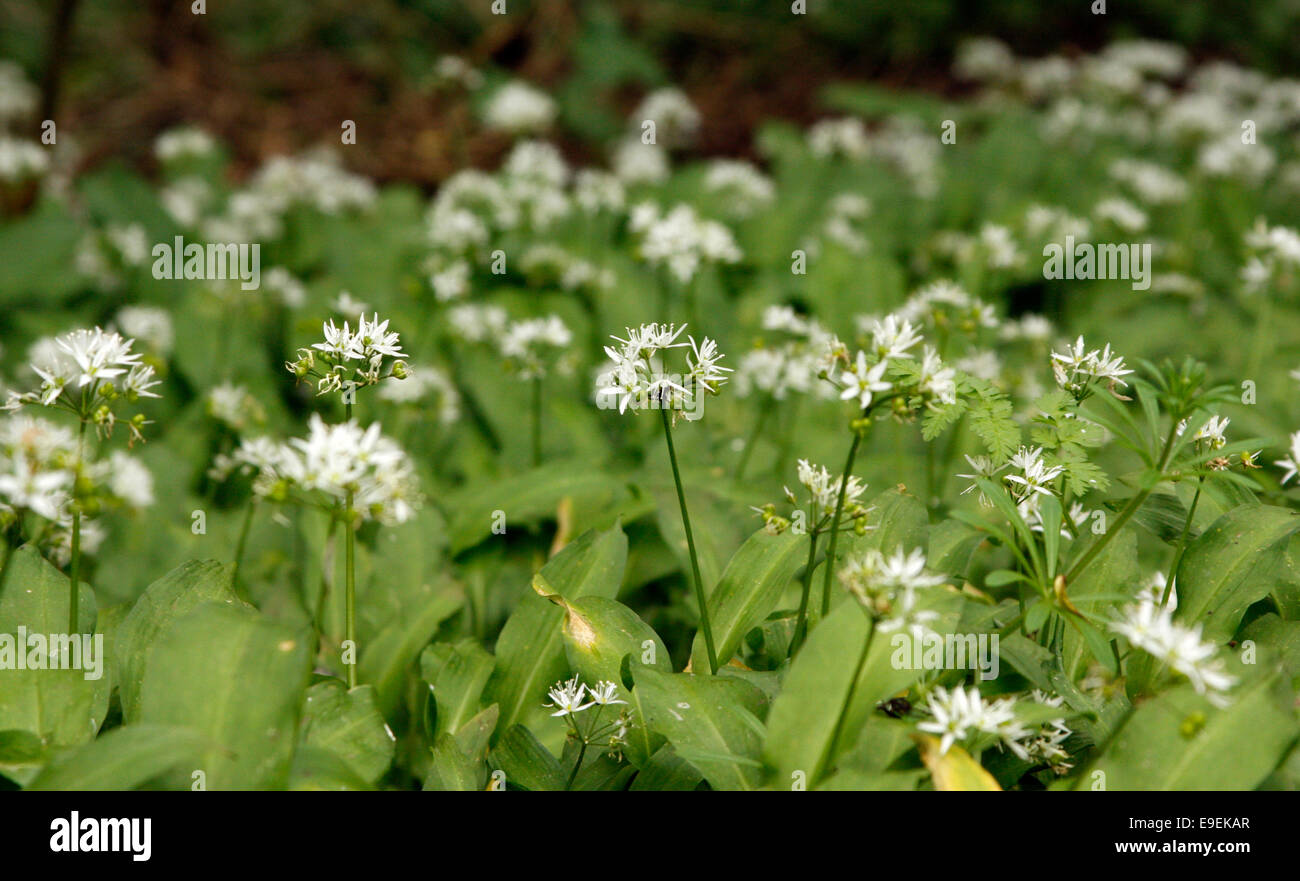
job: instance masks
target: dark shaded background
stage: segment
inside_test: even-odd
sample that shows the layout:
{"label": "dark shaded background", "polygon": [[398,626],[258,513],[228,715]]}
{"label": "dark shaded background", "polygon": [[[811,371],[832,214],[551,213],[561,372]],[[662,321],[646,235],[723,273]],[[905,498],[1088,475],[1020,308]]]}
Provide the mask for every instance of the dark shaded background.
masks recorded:
{"label": "dark shaded background", "polygon": [[[432,185],[456,169],[463,154],[475,164],[490,163],[506,146],[505,139],[470,126],[465,98],[435,89],[429,74],[441,54],[457,53],[487,72],[489,86],[506,75],[522,76],[553,91],[562,103],[562,144],[575,156],[594,155],[620,130],[622,117],[648,88],[670,82],[682,85],[702,111],[701,154],[748,154],[756,121],[777,116],[805,123],[819,116],[818,90],[840,78],[949,93],[961,90],[947,75],[954,45],[965,36],[992,34],[1023,55],[1092,51],[1115,38],[1139,36],[1178,42],[1199,58],[1223,56],[1282,76],[1300,70],[1300,0],[1140,0],[1107,0],[1106,15],[1092,14],[1092,0],[807,0],[807,15],[793,16],[788,0],[507,0],[507,15],[492,15],[490,0],[207,0],[206,15],[194,15],[191,0],[0,0],[0,56],[20,63],[44,87],[53,118],[79,141],[86,166],[115,155],[147,168],[155,134],[182,122],[199,123],[230,145],[239,170],[265,157],[337,138],[341,119],[357,121],[361,150],[349,151],[351,165],[381,181],[401,179]],[[465,138],[465,155],[452,140]]]}

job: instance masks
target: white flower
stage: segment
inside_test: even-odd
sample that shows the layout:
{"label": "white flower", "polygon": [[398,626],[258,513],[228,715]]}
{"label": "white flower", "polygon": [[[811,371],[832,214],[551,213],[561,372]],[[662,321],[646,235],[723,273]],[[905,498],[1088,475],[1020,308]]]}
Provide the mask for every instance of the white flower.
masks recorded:
{"label": "white flower", "polygon": [[557,315],[551,315],[546,317],[523,320],[509,324],[500,341],[500,348],[503,355],[517,362],[519,376],[525,380],[546,375],[553,356],[548,350],[565,350],[572,341],[571,331]]}
{"label": "white flower", "polygon": [[125,339],[115,332],[107,332],[97,327],[92,330],[77,330],[58,338],[57,342],[60,347],[74,362],[79,372],[75,378],[79,387],[120,376],[140,362],[141,354],[131,352],[132,340]]}
{"label": "white flower", "polygon": [[939,685],[928,695],[926,709],[932,719],[919,723],[917,729],[941,736],[941,753],[946,753],[955,741],[971,741],[979,734],[992,735],[1023,758],[1028,756],[1019,742],[1030,733],[1016,718],[1014,711],[1015,701],[1011,698],[1002,698],[986,703],[976,688],[966,689],[959,686],[950,691]]}
{"label": "white flower", "polygon": [[438,368],[418,365],[407,367],[407,377],[401,382],[382,385],[378,393],[379,398],[396,403],[414,403],[433,395],[437,404],[437,419],[446,426],[455,422],[460,418],[460,395],[450,377]]}
{"label": "white flower", "polygon": [[[812,502],[822,511],[831,511],[837,504],[843,478],[834,476],[823,466],[814,466],[806,459],[799,459],[797,465],[798,482],[807,490]],[[844,504],[846,510],[858,504],[867,486],[854,476],[849,474],[848,485],[844,489],[845,497]],[[791,495],[787,488],[786,495]]]}
{"label": "white flower", "polygon": [[864,409],[870,406],[876,392],[888,391],[893,386],[888,382],[883,380],[883,375],[888,365],[887,361],[883,360],[868,366],[865,353],[860,350],[852,367],[841,372],[840,379],[845,387],[841,393],[841,400],[857,400],[858,406]]}
{"label": "white flower", "polygon": [[1112,354],[1108,343],[1103,350],[1087,350],[1083,337],[1079,335],[1073,347],[1067,347],[1064,353],[1051,352],[1051,357],[1054,374],[1059,386],[1077,396],[1086,394],[1093,379],[1105,380],[1110,386],[1127,386],[1127,382],[1121,377],[1131,374],[1132,370],[1125,368],[1123,358]]}
{"label": "white flower", "polygon": [[548,692],[552,702],[546,706],[555,706],[558,710],[550,715],[554,717],[559,717],[575,714],[587,709],[593,705],[595,701],[581,702],[588,688],[579,682],[576,676],[567,681],[557,682]]}
{"label": "white flower", "polygon": [[658,216],[644,225],[639,255],[653,265],[663,265],[682,284],[690,283],[703,262],[737,263],[742,255],[729,229],[722,224],[700,218],[689,205],[679,204],[666,215]]}
{"label": "white flower", "polygon": [[[957,473],[957,477],[969,479],[973,482],[960,492],[963,496],[980,488],[976,482],[979,478],[992,479],[1002,468],[1006,467],[1005,463],[997,466],[988,456],[972,456],[963,454],[971,469],[971,473]],[[984,493],[980,491],[980,503],[986,506],[991,504]]]}
{"label": "white flower", "polygon": [[1232,688],[1237,680],[1225,671],[1222,660],[1216,657],[1218,647],[1201,639],[1201,625],[1189,628],[1173,621],[1174,609],[1161,607],[1154,603],[1143,601],[1124,608],[1122,619],[1111,623],[1111,629],[1119,633],[1134,645],[1188,678],[1198,693],[1208,695],[1217,705],[1223,705],[1224,700],[1222,693]]}
{"label": "white flower", "polygon": [[908,350],[921,342],[921,336],[908,320],[902,319],[892,314],[886,316],[883,320],[874,322],[871,331],[876,352],[882,360],[889,358],[909,358],[914,357]]}
{"label": "white flower", "polygon": [[172,321],[168,312],[164,309],[144,306],[125,306],[116,315],[116,322],[123,332],[134,339],[141,340],[158,354],[166,355],[171,352],[174,341],[174,333]]}
{"label": "white flower", "polygon": [[1009,465],[1022,473],[1004,475],[1004,480],[1018,485],[1017,495],[1021,500],[1035,494],[1052,494],[1053,491],[1049,484],[1061,475],[1064,469],[1060,466],[1048,466],[1041,458],[1043,451],[1042,447],[1030,448],[1022,446],[1009,460]]}
{"label": "white flower", "polygon": [[772,182],[750,163],[739,160],[714,160],[710,165],[704,180],[705,189],[726,198],[729,212],[738,217],[747,217],[762,206],[771,202],[775,196],[775,188]]}
{"label": "white flower", "polygon": [[70,498],[74,475],[71,469],[45,469],[38,461],[19,455],[0,460],[0,502],[9,507],[21,510],[26,509],[47,520],[58,520]]}
{"label": "white flower", "polygon": [[956,374],[953,368],[945,367],[934,349],[926,345],[924,349],[920,373],[917,379],[919,392],[929,396],[943,404],[953,404],[957,402]]}
{"label": "white flower", "polygon": [[1284,469],[1285,473],[1280,481],[1283,486],[1300,472],[1300,430],[1290,435],[1290,457],[1275,462],[1276,466]]}
{"label": "white flower", "polygon": [[119,450],[115,450],[109,459],[97,464],[106,476],[108,486],[111,493],[133,508],[141,509],[152,505],[154,501],[152,476],[148,469],[133,457]]}
{"label": "white flower", "polygon": [[627,702],[618,698],[618,686],[612,681],[600,681],[594,686],[588,686],[587,691],[592,700],[592,703],[603,706],[618,704],[626,704]]}
{"label": "white flower", "polygon": [[451,308],[448,313],[448,321],[455,333],[469,342],[480,342],[504,334],[509,320],[506,312],[503,308],[496,306],[473,304],[464,304]]}

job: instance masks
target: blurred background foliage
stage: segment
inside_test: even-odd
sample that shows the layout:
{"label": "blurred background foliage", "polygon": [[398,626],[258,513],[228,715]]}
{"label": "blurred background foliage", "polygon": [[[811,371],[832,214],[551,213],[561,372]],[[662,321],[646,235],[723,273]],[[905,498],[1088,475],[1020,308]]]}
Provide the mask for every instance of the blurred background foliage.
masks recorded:
{"label": "blurred background foliage", "polygon": [[[83,163],[95,164],[115,155],[147,167],[154,135],[181,122],[200,124],[232,147],[236,170],[248,170],[269,155],[294,151],[337,136],[339,119],[356,119],[364,147],[348,158],[355,169],[381,181],[404,180],[432,185],[450,175],[465,157],[477,165],[493,165],[508,146],[500,136],[478,135],[462,146],[450,142],[462,109],[435,92],[430,73],[441,55],[457,53],[474,65],[521,76],[559,96],[566,149],[574,158],[590,158],[620,129],[627,112],[648,89],[669,83],[680,84],[703,114],[697,149],[703,155],[750,155],[759,121],[776,117],[806,124],[825,110],[825,88],[838,80],[865,80],[938,94],[962,93],[947,71],[956,43],[974,34],[998,37],[1019,55],[1092,52],[1114,40],[1140,36],[1179,43],[1197,59],[1226,58],[1279,76],[1300,69],[1300,0],[1145,0],[1141,4],[1108,2],[1104,16],[1092,13],[1092,2],[1046,3],[1029,0],[836,0],[807,0],[807,14],[794,18],[787,0],[506,0],[507,15],[492,15],[490,0],[279,0],[212,0],[202,16],[192,13],[192,0],[0,0],[0,56],[17,62],[49,93],[51,69],[58,75],[58,122],[82,139]],[[71,22],[61,45],[56,21]]]}

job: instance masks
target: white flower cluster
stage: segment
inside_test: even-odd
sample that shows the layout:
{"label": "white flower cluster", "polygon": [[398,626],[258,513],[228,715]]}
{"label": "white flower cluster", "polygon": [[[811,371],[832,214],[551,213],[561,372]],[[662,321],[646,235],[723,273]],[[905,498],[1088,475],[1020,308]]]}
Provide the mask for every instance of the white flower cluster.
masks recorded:
{"label": "white flower cluster", "polygon": [[639,252],[641,257],[653,266],[663,266],[681,285],[689,284],[703,264],[732,264],[739,262],[743,256],[729,228],[722,223],[701,218],[690,205],[679,204],[665,214],[656,203],[645,202],[634,207],[629,223],[630,230],[640,235]]}
{"label": "white flower cluster", "polygon": [[525,380],[544,377],[572,343],[572,332],[556,314],[543,317],[520,320],[509,324],[499,341],[500,351],[520,378]]}
{"label": "white flower cluster", "polygon": [[1207,695],[1213,703],[1223,707],[1227,702],[1225,693],[1235,685],[1237,679],[1226,672],[1222,659],[1217,657],[1217,646],[1202,639],[1200,624],[1190,628],[1173,621],[1174,609],[1145,599],[1124,608],[1122,618],[1111,624],[1111,629],[1123,636],[1133,645],[1187,678],[1198,693]]}
{"label": "white flower cluster", "polygon": [[1080,402],[1090,394],[1096,381],[1104,382],[1111,393],[1117,397],[1122,397],[1116,390],[1116,386],[1127,387],[1127,382],[1122,378],[1134,372],[1125,367],[1123,357],[1112,354],[1109,344],[1100,350],[1086,348],[1083,337],[1079,336],[1074,345],[1062,353],[1052,352],[1051,356],[1053,371],[1057,384],[1064,390],[1072,394]]}
{"label": "white flower cluster", "polygon": [[878,621],[877,628],[882,632],[907,631],[917,640],[930,630],[928,624],[938,618],[938,612],[918,608],[918,593],[944,584],[947,578],[926,572],[926,555],[920,548],[907,552],[900,547],[887,557],[876,548],[849,557],[837,574],[840,580],[868,614]]}
{"label": "white flower cluster", "polygon": [[237,434],[242,434],[254,425],[265,421],[265,411],[261,404],[244,386],[224,382],[210,388],[207,398],[207,411],[213,418],[227,426]]}
{"label": "white flower cluster", "polygon": [[50,169],[50,156],[40,143],[8,132],[12,128],[16,130],[19,124],[30,118],[36,109],[39,92],[27,79],[21,68],[11,62],[0,60],[0,183],[22,183],[39,178]]}
{"label": "white flower cluster", "polygon": [[1016,716],[1014,697],[1002,697],[986,702],[977,689],[958,686],[950,691],[939,685],[927,697],[926,710],[931,718],[917,724],[919,730],[939,736],[941,753],[946,753],[955,742],[963,742],[969,746],[984,739],[989,739],[1009,748],[1020,758],[1028,760],[1030,755],[1022,742],[1033,734]]}
{"label": "white flower cluster", "polygon": [[284,444],[263,436],[244,440],[227,462],[218,462],[218,469],[234,467],[255,471],[253,489],[258,496],[278,502],[309,504],[335,511],[352,493],[354,510],[346,513],[348,519],[374,520],[390,526],[410,520],[421,501],[413,463],[401,447],[382,434],[378,422],[363,430],[354,420],[330,426],[316,414],[311,415],[307,438],[294,438]]}
{"label": "white flower cluster", "polygon": [[497,89],[491,96],[483,109],[483,121],[488,127],[512,134],[532,134],[546,130],[553,124],[557,111],[556,103],[543,91],[521,80],[512,80]]}
{"label": "white flower cluster", "polygon": [[[910,350],[922,342],[922,336],[911,322],[896,312],[881,319],[861,318],[860,324],[868,324],[872,341],[869,348],[857,351],[856,358],[850,360],[846,353],[840,356],[844,363],[838,374],[829,373],[825,376],[839,388],[841,400],[852,400],[864,412],[878,402],[882,393],[891,392],[906,410],[905,398],[917,396],[924,407],[955,403],[957,399],[956,370],[946,366],[932,348],[924,346],[919,362]],[[899,375],[892,379],[885,377],[892,370]]]}
{"label": "white flower cluster", "polygon": [[169,130],[158,137],[154,145],[154,154],[162,163],[172,163],[181,161],[206,158],[216,151],[216,143],[211,135],[199,128],[187,126]]}
{"label": "white flower cluster", "polygon": [[770,534],[779,534],[791,528],[794,516],[802,516],[804,520],[801,531],[818,535],[829,523],[842,489],[844,493],[843,517],[853,523],[852,529],[860,535],[868,531],[867,518],[873,508],[862,505],[861,498],[868,485],[851,474],[845,486],[843,476],[836,476],[823,466],[812,465],[807,459],[799,459],[797,465],[798,482],[805,490],[806,508],[800,508],[801,501],[789,487],[783,487],[786,500],[800,512],[786,518],[777,514],[775,506],[770,503],[760,507],[750,507],[763,518],[765,530]]}
{"label": "white flower cluster", "polygon": [[958,330],[973,335],[981,329],[996,329],[999,323],[993,307],[967,292],[963,287],[949,280],[941,279],[923,287],[912,294],[895,313],[900,318],[913,323]]}
{"label": "white flower cluster", "polygon": [[[705,337],[698,343],[688,335],[688,342],[677,341],[687,326],[654,323],[627,329],[627,339],[611,337],[621,345],[603,348],[613,365],[597,377],[597,402],[617,401],[620,414],[647,408],[670,409],[692,421],[701,418],[704,396],[718,392],[731,370],[718,364],[723,357],[714,341]],[[664,359],[669,350],[687,348],[686,370],[674,373],[669,371]]]}
{"label": "white flower cluster", "polygon": [[[64,409],[74,413],[84,422],[93,423],[102,436],[109,436],[118,420],[114,407],[144,398],[160,397],[152,389],[160,383],[152,366],[141,362],[142,355],[132,350],[134,340],[123,338],[119,333],[96,328],[73,331],[55,338],[38,341],[33,347],[31,368],[41,381],[38,390],[23,393],[11,390],[3,409],[13,410],[31,404]],[[142,438],[141,430],[145,422],[143,414],[135,414],[128,422],[132,442]]]}
{"label": "white flower cluster", "polygon": [[775,197],[775,188],[771,180],[750,163],[740,160],[721,159],[710,162],[704,180],[705,190],[716,195],[723,200],[729,212],[736,217],[747,217],[772,202]]}
{"label": "white flower cluster", "polygon": [[614,276],[611,270],[603,269],[557,245],[545,243],[530,246],[520,257],[519,266],[529,283],[536,286],[554,286],[567,291],[589,291],[611,288],[614,283]]}
{"label": "white flower cluster", "polygon": [[398,333],[388,331],[388,320],[380,321],[376,312],[369,320],[362,313],[354,331],[346,320],[339,328],[332,319],[323,324],[324,341],[298,350],[298,360],[286,363],[286,368],[298,378],[311,377],[317,379],[317,395],[376,384],[389,377],[404,379],[406,367]]}
{"label": "white flower cluster", "polygon": [[64,565],[70,552],[73,502],[83,514],[81,542],[83,552],[93,553],[104,533],[96,521],[84,519],[117,509],[137,510],[150,506],[154,500],[152,475],[137,459],[119,450],[102,460],[82,460],[74,432],[48,421],[22,413],[0,419],[0,526],[6,527],[29,513],[49,522],[49,528],[37,531],[34,539]]}
{"label": "white flower cluster", "polygon": [[170,313],[163,308],[144,306],[125,306],[116,314],[115,323],[124,334],[140,342],[155,354],[165,357],[171,353],[174,343],[174,329]]}
{"label": "white flower cluster", "polygon": [[[605,708],[628,704],[619,695],[618,685],[611,681],[599,681],[594,686],[586,685],[576,675],[568,680],[558,682],[547,691],[551,702],[543,706],[556,708],[550,716],[563,718],[573,733],[587,745],[600,741],[613,759],[619,759],[626,744],[633,717],[631,708],[621,710],[617,716],[602,722],[598,717]],[[596,711],[591,714],[585,732],[579,722],[578,715],[594,707]]]}
{"label": "white flower cluster", "polygon": [[1246,234],[1245,239],[1250,255],[1241,272],[1244,288],[1247,293],[1267,292],[1269,285],[1276,285],[1284,289],[1294,289],[1296,275],[1300,268],[1300,232],[1292,228],[1277,226],[1270,227],[1263,218],[1258,218],[1253,229]]}
{"label": "white flower cluster", "polygon": [[371,180],[347,171],[334,153],[326,150],[316,150],[294,157],[273,157],[260,167],[246,186],[230,196],[222,214],[206,219],[201,225],[204,236],[213,241],[238,243],[261,242],[277,239],[283,234],[285,217],[295,208],[301,206],[328,215],[369,209],[378,195]]}
{"label": "white flower cluster", "polygon": [[382,385],[377,394],[380,399],[399,404],[415,404],[432,397],[438,423],[449,426],[460,419],[460,394],[451,378],[443,371],[435,367],[416,365],[407,367],[405,380],[399,383]]}
{"label": "white flower cluster", "polygon": [[734,376],[738,396],[745,397],[756,391],[770,396],[776,400],[784,400],[791,392],[802,394],[812,393],[824,398],[834,396],[834,390],[830,385],[817,381],[827,365],[826,351],[839,343],[814,319],[801,316],[788,306],[769,306],[764,310],[761,321],[762,330],[782,335],[784,340],[772,342],[765,340],[763,345],[746,353],[740,359]]}

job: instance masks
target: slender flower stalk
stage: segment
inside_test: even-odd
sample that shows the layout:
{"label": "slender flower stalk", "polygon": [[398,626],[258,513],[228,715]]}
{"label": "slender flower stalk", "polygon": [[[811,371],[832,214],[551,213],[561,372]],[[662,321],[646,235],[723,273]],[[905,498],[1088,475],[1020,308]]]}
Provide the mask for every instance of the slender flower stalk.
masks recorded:
{"label": "slender flower stalk", "polygon": [[669,410],[661,407],[660,412],[684,528],[687,541],[695,593],[701,618],[701,628],[704,635],[710,669],[710,673],[716,674],[718,665],[713,634],[703,587],[696,548],[691,527],[687,505],[672,437]]}
{"label": "slender flower stalk", "polygon": [[843,512],[846,492],[855,462],[857,452],[863,438],[864,430],[854,428],[853,440],[850,446],[830,526],[830,538],[827,552],[826,569],[824,578],[821,614],[824,618],[830,612],[835,556],[838,542],[839,526]]}
{"label": "slender flower stalk", "polygon": [[[78,634],[79,614],[79,583],[81,564],[81,514],[79,506],[74,496],[72,504],[71,553],[69,576],[69,634]],[[83,419],[79,424],[78,441],[78,456],[76,474],[81,475],[84,463],[84,439],[86,423]]]}
{"label": "slender flower stalk", "polygon": [[[345,640],[352,652],[352,660],[347,665],[347,678],[349,690],[357,686],[357,674],[356,669],[358,648],[356,638],[355,580],[355,531],[353,522],[354,492],[352,488],[347,489],[344,504],[345,563]],[[346,421],[350,423],[352,418],[352,404],[348,402],[345,406]]]}

